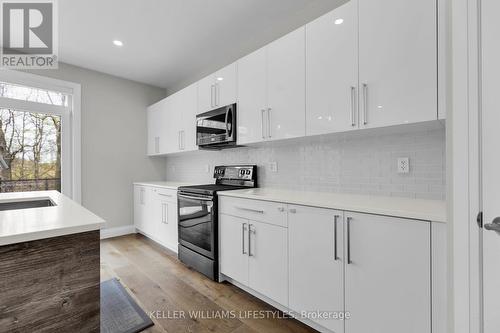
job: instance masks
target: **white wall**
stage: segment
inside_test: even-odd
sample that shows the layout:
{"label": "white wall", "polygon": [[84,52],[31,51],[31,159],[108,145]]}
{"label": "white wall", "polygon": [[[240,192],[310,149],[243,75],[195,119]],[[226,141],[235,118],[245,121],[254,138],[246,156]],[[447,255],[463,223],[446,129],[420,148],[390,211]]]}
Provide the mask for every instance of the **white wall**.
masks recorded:
{"label": "white wall", "polygon": [[[431,128],[423,128],[419,126],[406,126],[389,129],[381,129],[370,131],[358,131],[354,133],[313,137],[281,142],[263,144],[258,147],[247,147],[218,151],[201,151],[167,157],[167,180],[206,183],[213,183],[213,169],[214,165],[239,164],[258,164],[259,187],[268,187],[310,191],[353,193],[431,199],[445,199],[446,174],[445,169],[445,128],[439,123],[434,123]],[[397,157],[410,157],[410,174],[397,174]],[[278,172],[274,173],[269,170],[269,163],[274,161],[278,163]],[[206,171],[207,164],[210,171]]]}
{"label": "white wall", "polygon": [[34,70],[30,72],[40,75],[80,83],[82,97],[81,106],[82,152],[82,205],[107,221],[106,228],[133,224],[133,208],[132,181],[161,180],[165,178],[165,159],[151,159],[146,156],[146,107],[164,97],[167,92],[163,89],[123,79],[98,72],[60,63],[58,70]]}

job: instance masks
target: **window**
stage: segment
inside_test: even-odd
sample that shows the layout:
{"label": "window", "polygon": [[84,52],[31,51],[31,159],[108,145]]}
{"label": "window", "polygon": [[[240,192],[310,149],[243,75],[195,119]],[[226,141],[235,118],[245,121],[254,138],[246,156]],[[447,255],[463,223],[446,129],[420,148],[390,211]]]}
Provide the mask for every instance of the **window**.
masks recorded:
{"label": "window", "polygon": [[0,192],[11,192],[49,190],[57,190],[80,202],[79,155],[80,151],[79,106],[80,85],[73,83],[47,78],[31,74],[13,71],[1,71],[0,76],[0,155],[4,161],[4,168],[0,168]]}

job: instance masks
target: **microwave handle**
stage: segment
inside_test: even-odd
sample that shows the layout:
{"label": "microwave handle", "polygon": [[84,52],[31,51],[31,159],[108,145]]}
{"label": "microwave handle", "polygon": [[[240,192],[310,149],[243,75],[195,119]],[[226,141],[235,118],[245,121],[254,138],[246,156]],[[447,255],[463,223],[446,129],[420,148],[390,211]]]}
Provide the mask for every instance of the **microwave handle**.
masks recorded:
{"label": "microwave handle", "polygon": [[229,112],[231,112],[232,109],[229,106],[226,110],[225,117],[225,122],[226,134],[226,138],[230,137],[229,136],[228,120]]}

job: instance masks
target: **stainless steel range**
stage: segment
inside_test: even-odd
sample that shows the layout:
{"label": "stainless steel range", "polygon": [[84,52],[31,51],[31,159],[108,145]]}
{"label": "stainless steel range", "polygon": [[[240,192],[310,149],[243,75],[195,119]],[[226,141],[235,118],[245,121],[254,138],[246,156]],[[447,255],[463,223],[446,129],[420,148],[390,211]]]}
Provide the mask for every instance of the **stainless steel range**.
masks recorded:
{"label": "stainless steel range", "polygon": [[218,207],[217,192],[222,191],[256,187],[257,165],[239,165],[237,166],[216,166],[214,172],[215,184],[188,186],[178,187],[178,219],[179,241],[179,260],[213,280],[218,280]]}

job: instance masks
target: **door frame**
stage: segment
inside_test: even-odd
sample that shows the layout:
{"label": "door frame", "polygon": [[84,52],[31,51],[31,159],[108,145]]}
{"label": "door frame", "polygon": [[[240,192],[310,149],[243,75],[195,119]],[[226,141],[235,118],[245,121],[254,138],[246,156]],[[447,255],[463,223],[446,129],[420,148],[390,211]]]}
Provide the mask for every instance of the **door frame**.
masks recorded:
{"label": "door frame", "polygon": [[477,215],[481,210],[481,140],[480,136],[481,112],[481,83],[480,13],[481,0],[453,0],[451,8],[452,22],[450,27],[452,36],[450,80],[452,84],[451,94],[452,112],[448,112],[447,125],[447,160],[448,194],[449,268],[448,278],[449,322],[449,332],[462,333],[474,333],[483,331],[481,262],[482,232],[476,221]]}

